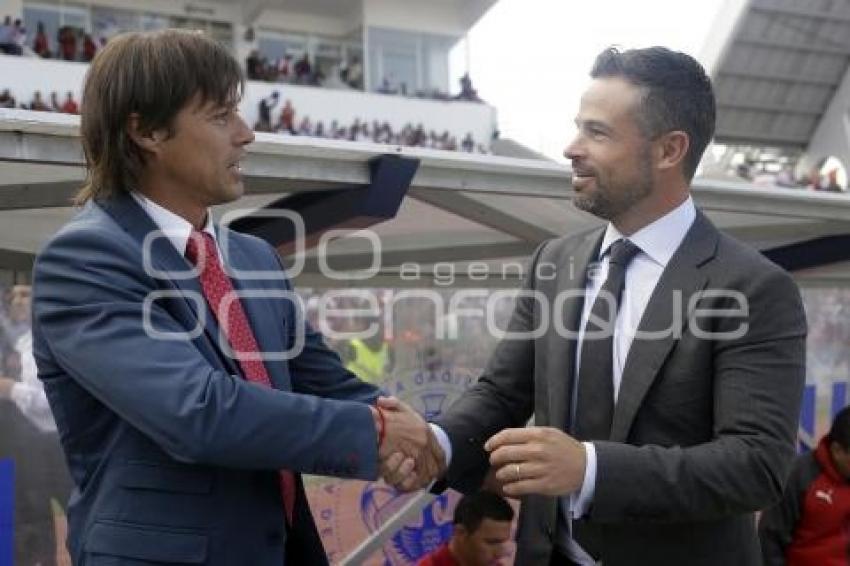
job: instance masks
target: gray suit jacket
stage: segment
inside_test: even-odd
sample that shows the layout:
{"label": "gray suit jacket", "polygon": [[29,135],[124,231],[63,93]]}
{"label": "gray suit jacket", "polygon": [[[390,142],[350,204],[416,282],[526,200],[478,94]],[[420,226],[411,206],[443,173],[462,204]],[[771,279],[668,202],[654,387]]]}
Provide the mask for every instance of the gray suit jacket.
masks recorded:
{"label": "gray suit jacket", "polygon": [[[624,368],[609,441],[595,442],[598,463],[595,495],[583,528],[600,540],[604,565],[759,564],[753,513],[778,500],[793,458],[799,407],[804,378],[806,322],[799,292],[789,275],[755,251],[718,232],[701,212],[696,220],[660,278],[640,323],[640,331],[662,331],[659,338],[635,337]],[[562,238],[543,243],[531,260],[526,287],[549,299],[551,326],[540,338],[505,340],[499,344],[480,380],[437,421],[449,435],[454,451],[447,483],[463,492],[478,488],[489,467],[482,442],[503,428],[524,426],[533,413],[536,425],[562,428],[569,422],[569,401],[574,379],[575,338],[553,328],[556,317],[567,330],[577,331],[583,300],[574,296],[584,288],[586,267],[598,254],[602,233]],[[522,500],[516,565],[547,565],[556,536],[557,498],[530,495]],[[520,298],[508,326],[512,331],[540,328],[542,301]],[[738,309],[747,306],[738,316],[718,310],[710,317],[707,309]],[[550,268],[536,269],[545,262],[558,266],[555,278]]]}

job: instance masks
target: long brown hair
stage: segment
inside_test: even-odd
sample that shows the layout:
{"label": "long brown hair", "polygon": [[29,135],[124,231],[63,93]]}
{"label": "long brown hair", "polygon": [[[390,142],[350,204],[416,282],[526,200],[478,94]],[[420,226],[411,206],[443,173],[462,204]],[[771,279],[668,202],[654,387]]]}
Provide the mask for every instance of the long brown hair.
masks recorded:
{"label": "long brown hair", "polygon": [[86,75],[81,106],[81,136],[87,167],[87,180],[74,200],[78,205],[90,200],[103,200],[136,187],[145,162],[145,155],[129,136],[127,130],[128,120],[132,114],[138,115],[140,131],[164,130],[173,136],[173,121],[178,112],[198,95],[201,103],[213,102],[222,106],[234,104],[240,99],[244,90],[244,76],[237,62],[224,46],[198,32],[171,29],[154,32],[122,34],[112,39],[94,59]]}

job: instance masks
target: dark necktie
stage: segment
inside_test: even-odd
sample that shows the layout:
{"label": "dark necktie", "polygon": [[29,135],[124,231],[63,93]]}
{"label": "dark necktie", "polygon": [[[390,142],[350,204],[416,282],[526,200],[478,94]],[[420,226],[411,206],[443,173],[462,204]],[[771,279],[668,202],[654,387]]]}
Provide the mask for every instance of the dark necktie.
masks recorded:
{"label": "dark necktie", "polygon": [[[186,257],[195,266],[200,265],[199,278],[203,293],[216,319],[219,323],[235,355],[246,380],[268,387],[272,387],[268,373],[259,355],[259,348],[241,303],[235,295],[230,279],[223,269],[219,259],[215,243],[210,233],[193,230],[187,244]],[[280,470],[280,485],[288,524],[292,525],[296,491],[294,474],[287,470]]]}
{"label": "dark necktie", "polygon": [[609,262],[607,278],[600,289],[586,324],[581,348],[580,367],[578,379],[574,436],[580,441],[606,440],[610,437],[614,408],[613,369],[613,334],[625,281],[625,274],[629,263],[640,250],[636,245],[627,240],[619,239],[609,247]]}

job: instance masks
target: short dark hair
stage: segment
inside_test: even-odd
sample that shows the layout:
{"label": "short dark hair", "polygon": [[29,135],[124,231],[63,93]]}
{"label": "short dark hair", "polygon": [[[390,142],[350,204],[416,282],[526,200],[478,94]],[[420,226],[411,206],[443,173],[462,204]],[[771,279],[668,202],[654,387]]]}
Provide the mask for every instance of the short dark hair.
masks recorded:
{"label": "short dark hair", "polygon": [[127,131],[128,118],[134,113],[139,115],[140,128],[144,131],[165,130],[172,136],[175,116],[197,95],[202,103],[213,102],[222,106],[237,104],[244,90],[244,77],[238,63],[223,45],[196,31],[168,29],[163,31],[126,33],[113,38],[95,57],[86,75],[81,106],[81,136],[88,172],[87,182],[75,199],[79,205],[90,199],[100,200],[134,188],[144,164],[144,153],[130,138]]}
{"label": "short dark hair", "polygon": [[644,89],[637,118],[643,134],[650,139],[671,131],[680,130],[688,134],[690,144],[684,163],[684,172],[688,182],[693,178],[703,153],[714,134],[716,117],[716,103],[711,82],[700,63],[689,55],[660,47],[621,51],[611,46],[598,55],[591,71],[591,78],[621,77],[634,85]]}
{"label": "short dark hair", "polygon": [[829,441],[837,443],[846,450],[850,450],[850,405],[839,411],[832,423],[831,428],[828,434]]}
{"label": "short dark hair", "polygon": [[461,525],[470,533],[474,533],[485,519],[489,519],[497,521],[512,521],[514,516],[513,508],[503,497],[488,491],[479,491],[462,497],[455,509],[453,523],[457,525]]}

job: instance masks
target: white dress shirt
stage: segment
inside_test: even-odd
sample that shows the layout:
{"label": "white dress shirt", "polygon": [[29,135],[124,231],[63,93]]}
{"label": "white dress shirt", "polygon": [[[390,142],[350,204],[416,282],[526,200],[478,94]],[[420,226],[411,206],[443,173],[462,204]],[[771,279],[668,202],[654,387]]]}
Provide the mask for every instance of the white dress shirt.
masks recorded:
{"label": "white dress shirt", "polygon": [[[686,235],[696,217],[696,210],[690,195],[680,206],[626,238],[641,249],[630,263],[626,271],[624,288],[613,336],[613,380],[614,400],[616,404],[623,372],[628,353],[647,305],[664,270]],[[576,349],[575,376],[579,376],[584,329],[598,293],[608,274],[609,259],[608,250],[614,242],[625,237],[609,222],[597,257],[598,267],[588,281]],[[580,491],[562,499],[562,508],[570,519],[585,515],[592,501],[595,489],[597,467],[595,447],[591,442],[585,442],[587,459],[583,484]],[[588,563],[573,552],[568,552],[573,560],[581,564]],[[577,379],[571,397],[575,404]],[[570,539],[568,546],[573,550],[578,546]]]}
{"label": "white dress shirt", "polygon": [[[139,192],[134,191],[130,194],[151,218],[161,231],[171,242],[175,248],[181,255],[185,256],[187,245],[194,226],[186,219],[163,207]],[[203,231],[211,235],[218,251],[220,260],[222,260],[221,251],[218,245],[217,238],[212,219],[212,214],[208,211]]]}
{"label": "white dress shirt", "polygon": [[19,337],[14,346],[19,355],[21,367],[20,381],[13,384],[11,388],[10,397],[21,412],[39,431],[47,433],[57,431],[56,425],[42,384],[37,377],[37,369],[33,354],[33,338],[30,330]]}

